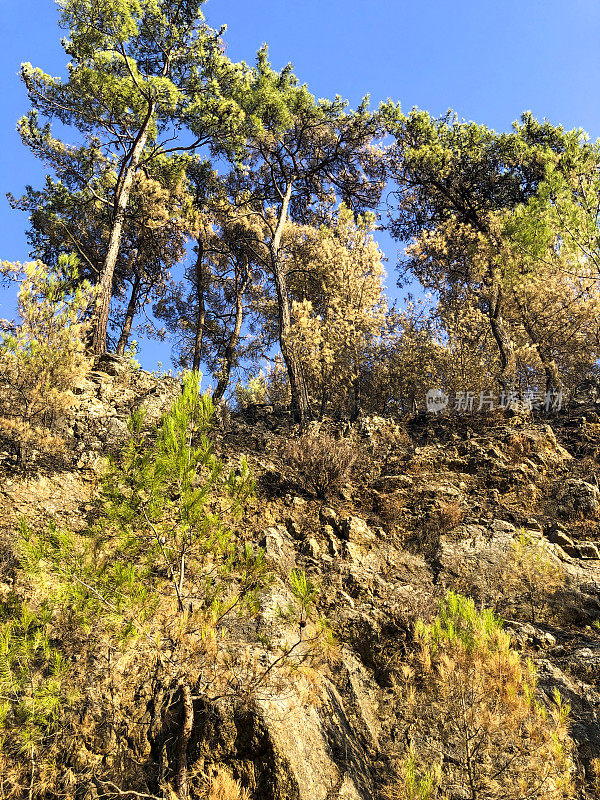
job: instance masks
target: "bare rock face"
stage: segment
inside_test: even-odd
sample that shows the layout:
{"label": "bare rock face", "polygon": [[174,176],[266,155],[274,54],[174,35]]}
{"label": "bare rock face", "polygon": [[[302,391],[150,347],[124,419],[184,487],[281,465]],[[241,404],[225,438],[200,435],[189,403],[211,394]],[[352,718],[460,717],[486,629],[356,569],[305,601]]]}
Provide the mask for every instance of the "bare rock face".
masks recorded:
{"label": "bare rock face", "polygon": [[327,525],[331,527],[333,531],[339,530],[339,516],[335,510],[327,506],[323,506],[320,510],[319,514],[320,520],[323,525]]}
{"label": "bare rock face", "polygon": [[140,369],[132,369],[125,358],[106,353],[97,360],[91,372],[74,386],[76,401],[73,417],[66,431],[66,436],[74,441],[74,449],[82,462],[78,466],[94,468],[90,464],[89,453],[94,451],[106,454],[116,451],[127,439],[127,419],[133,410],[142,410],[145,418],[145,426],[149,430],[159,422],[161,417],[182,390],[178,379],[166,376],[158,376]]}
{"label": "bare rock face", "polygon": [[547,539],[552,543],[559,546],[567,555],[575,557],[577,554],[577,548],[572,538],[567,535],[562,526],[552,526],[545,534]]}
{"label": "bare rock face", "polygon": [[264,538],[260,541],[260,545],[264,548],[266,557],[278,570],[281,574],[286,575],[295,567],[295,552],[294,541],[285,527],[281,525],[274,527],[268,528],[265,532]]}
{"label": "bare rock face", "polygon": [[600,554],[597,545],[591,542],[586,542],[584,543],[580,543],[577,547],[577,554],[580,559],[585,560],[596,560],[600,559]]}
{"label": "bare rock face", "polygon": [[596,517],[600,509],[600,491],[597,487],[583,480],[571,478],[566,480],[558,489],[557,498],[562,515],[567,517],[580,514],[586,517]]}
{"label": "bare rock face", "polygon": [[[370,800],[375,792],[371,770],[368,745],[373,745],[373,736],[363,716],[363,711],[369,720],[374,717],[374,709],[368,704],[368,690],[355,673],[353,678],[360,702],[358,715],[350,715],[340,694],[331,680],[324,681],[317,698],[309,705],[303,705],[290,693],[259,701],[260,715],[272,743],[274,751],[279,753],[291,786],[292,796],[302,800],[328,800],[332,795],[344,800]],[[344,663],[341,669],[348,671]]]}
{"label": "bare rock face", "polygon": [[369,528],[365,520],[355,516],[349,516],[342,519],[339,525],[340,537],[347,541],[355,544],[364,546],[375,541],[375,537],[373,533]]}

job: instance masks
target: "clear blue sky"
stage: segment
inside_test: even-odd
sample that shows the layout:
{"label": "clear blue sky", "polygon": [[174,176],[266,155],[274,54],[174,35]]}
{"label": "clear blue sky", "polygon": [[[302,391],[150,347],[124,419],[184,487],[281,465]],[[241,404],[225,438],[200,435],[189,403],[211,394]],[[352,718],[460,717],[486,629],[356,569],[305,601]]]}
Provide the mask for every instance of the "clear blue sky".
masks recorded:
{"label": "clear blue sky", "polygon": [[[208,0],[204,8],[208,22],[215,27],[227,23],[226,41],[231,59],[251,61],[262,42],[269,43],[272,63],[278,68],[291,60],[300,79],[308,83],[316,97],[345,96],[355,105],[368,92],[374,104],[389,97],[401,102],[405,111],[416,105],[437,115],[452,107],[460,116],[505,131],[524,109],[569,128],[582,126],[594,140],[600,136],[600,2],[593,0],[424,0],[420,4],[403,0],[354,0],[304,0],[298,3],[273,0]],[[57,8],[51,0],[0,0],[0,78],[1,82],[0,141],[0,259],[23,260],[27,257],[25,216],[11,210],[3,195],[9,190],[18,195],[27,182],[39,186],[45,171],[21,146],[15,130],[16,119],[27,110],[27,99],[18,77],[19,64],[27,60],[53,74],[63,73],[66,57],[60,45]],[[380,240],[388,258],[389,294],[396,297],[394,266],[398,247],[384,236]],[[153,344],[145,346],[142,359],[145,366],[169,361],[167,346]],[[13,317],[12,298],[0,295],[0,317]]]}

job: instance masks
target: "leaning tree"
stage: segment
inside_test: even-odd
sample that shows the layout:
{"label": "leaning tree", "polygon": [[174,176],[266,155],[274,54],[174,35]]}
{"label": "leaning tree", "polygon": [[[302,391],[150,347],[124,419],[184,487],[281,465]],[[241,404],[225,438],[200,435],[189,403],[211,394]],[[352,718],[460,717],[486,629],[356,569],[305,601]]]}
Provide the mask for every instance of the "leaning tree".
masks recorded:
{"label": "leaning tree", "polygon": [[[99,292],[91,347],[95,353],[104,352],[114,275],[126,220],[127,210],[136,175],[158,157],[174,150],[198,148],[221,136],[220,148],[227,152],[234,142],[236,126],[244,119],[227,95],[238,73],[224,55],[218,34],[204,23],[201,11],[202,0],[63,0],[60,24],[70,32],[63,44],[69,59],[67,80],[51,76],[27,63],[20,70],[33,108],[18,122],[22,140],[36,155],[47,161],[52,151],[73,149],[51,136],[50,123],[54,121],[75,129],[80,138],[74,147],[91,149],[95,153],[84,190],[105,206],[109,217],[108,233],[97,280]],[[192,114],[195,133],[184,142],[185,118]]]}

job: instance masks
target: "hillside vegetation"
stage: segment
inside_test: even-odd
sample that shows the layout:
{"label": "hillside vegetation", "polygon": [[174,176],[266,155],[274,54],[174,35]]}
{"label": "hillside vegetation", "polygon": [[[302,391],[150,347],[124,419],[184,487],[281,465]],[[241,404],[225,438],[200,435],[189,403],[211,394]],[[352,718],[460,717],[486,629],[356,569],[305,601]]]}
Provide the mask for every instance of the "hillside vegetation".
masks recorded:
{"label": "hillside vegetation", "polygon": [[61,453],[32,452],[29,468],[15,468],[13,450],[5,449],[2,465],[2,789],[6,797],[131,797],[296,798],[593,798],[598,748],[600,617],[599,491],[597,487],[600,418],[592,406],[539,419],[523,413],[436,418],[421,414],[400,421],[366,415],[353,424],[329,421],[294,439],[290,415],[257,405],[235,413],[216,412],[191,377],[185,384],[141,371],[125,359],[104,357],[76,383]]}
{"label": "hillside vegetation", "polygon": [[[317,100],[288,66],[275,71],[263,46],[252,64],[230,62],[221,33],[210,28],[192,0],[62,0],[60,21],[68,66],[62,79],[24,63],[21,74],[31,108],[17,123],[21,140],[49,171],[42,185],[8,197],[13,208],[28,213],[29,263],[1,263],[0,278],[17,295],[18,318],[0,323],[0,800],[600,800],[600,383],[600,146],[585,135],[524,113],[508,132],[387,102],[372,111],[366,98],[354,111],[343,99]],[[376,237],[385,228],[402,249],[397,283],[418,289],[395,305],[385,295],[385,260]],[[135,336],[169,342],[177,375],[140,369]]]}

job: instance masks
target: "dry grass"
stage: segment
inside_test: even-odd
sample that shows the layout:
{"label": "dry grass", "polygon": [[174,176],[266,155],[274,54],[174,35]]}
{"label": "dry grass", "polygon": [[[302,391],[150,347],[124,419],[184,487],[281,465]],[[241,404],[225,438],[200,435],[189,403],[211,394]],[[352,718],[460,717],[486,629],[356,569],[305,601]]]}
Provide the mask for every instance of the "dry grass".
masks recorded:
{"label": "dry grass", "polygon": [[226,770],[220,767],[215,776],[208,780],[200,796],[202,800],[250,800],[250,796],[246,790],[242,788],[240,782],[235,780]]}
{"label": "dry grass", "polygon": [[582,518],[582,514],[579,514],[579,518],[572,520],[569,529],[569,534],[575,539],[581,541],[597,541],[599,534],[599,523],[597,518]]}
{"label": "dry grass", "polygon": [[522,463],[523,460],[531,455],[531,441],[521,434],[515,433],[510,436],[507,441],[504,449],[504,453],[509,462],[516,465],[517,464]]}
{"label": "dry grass", "polygon": [[393,494],[385,494],[377,497],[375,511],[380,516],[384,523],[386,530],[392,531],[398,528],[401,523],[405,502],[400,496]]}
{"label": "dry grass", "polygon": [[338,440],[326,434],[316,434],[311,432],[287,443],[279,454],[284,472],[288,478],[306,492],[324,500],[330,497],[342,488],[349,478],[357,456],[355,445],[346,440]]}
{"label": "dry grass", "polygon": [[435,526],[439,533],[447,533],[461,523],[464,518],[465,513],[460,501],[444,501],[434,513],[432,517],[431,524]]}

